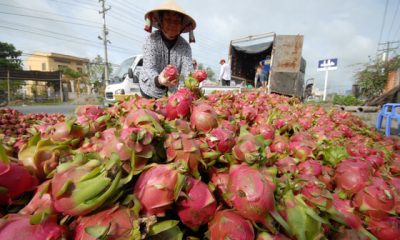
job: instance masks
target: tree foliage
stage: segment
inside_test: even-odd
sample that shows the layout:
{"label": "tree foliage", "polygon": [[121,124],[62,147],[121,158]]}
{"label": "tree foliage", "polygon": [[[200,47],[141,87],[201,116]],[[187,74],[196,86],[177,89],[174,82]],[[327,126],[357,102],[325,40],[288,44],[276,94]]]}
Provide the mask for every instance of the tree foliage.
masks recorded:
{"label": "tree foliage", "polygon": [[[90,78],[90,82],[94,83],[95,82],[102,82],[104,81],[104,77],[105,63],[103,59],[100,55],[97,55],[95,58],[90,61],[89,72]],[[109,62],[109,74],[111,74],[113,70],[112,66]]]}
{"label": "tree foliage", "polygon": [[400,67],[400,56],[396,56],[387,62],[383,62],[375,61],[375,63],[366,65],[364,69],[356,73],[357,84],[361,87],[361,95],[367,99],[371,99],[378,96],[382,94],[384,88],[387,81],[389,72],[396,70]]}
{"label": "tree foliage", "polygon": [[22,55],[22,51],[16,50],[16,49],[13,44],[11,44],[4,42],[0,42],[0,69],[15,70],[22,70],[22,65],[23,67],[22,60],[18,58]]}

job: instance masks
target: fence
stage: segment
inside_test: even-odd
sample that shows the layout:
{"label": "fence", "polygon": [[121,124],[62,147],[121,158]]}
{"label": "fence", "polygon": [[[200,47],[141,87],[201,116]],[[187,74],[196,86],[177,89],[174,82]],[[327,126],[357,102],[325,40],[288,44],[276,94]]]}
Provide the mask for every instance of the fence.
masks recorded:
{"label": "fence", "polygon": [[24,104],[41,103],[53,103],[65,100],[64,97],[61,78],[61,74],[59,71],[53,72],[27,71],[5,70],[0,70],[0,91],[6,92],[7,100],[9,104],[14,105]]}

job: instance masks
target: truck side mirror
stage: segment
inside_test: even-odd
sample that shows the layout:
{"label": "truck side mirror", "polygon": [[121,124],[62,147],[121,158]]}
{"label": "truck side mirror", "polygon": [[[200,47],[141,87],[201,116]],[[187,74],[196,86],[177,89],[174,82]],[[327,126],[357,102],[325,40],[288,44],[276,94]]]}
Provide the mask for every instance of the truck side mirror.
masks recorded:
{"label": "truck side mirror", "polygon": [[130,79],[133,79],[134,77],[133,72],[131,68],[129,68],[128,71],[128,75]]}

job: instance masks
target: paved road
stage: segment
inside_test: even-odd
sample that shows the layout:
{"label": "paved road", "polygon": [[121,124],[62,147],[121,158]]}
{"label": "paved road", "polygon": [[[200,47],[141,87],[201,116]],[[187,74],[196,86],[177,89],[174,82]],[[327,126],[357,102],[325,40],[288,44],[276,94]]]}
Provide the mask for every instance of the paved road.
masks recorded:
{"label": "paved road", "polygon": [[68,115],[74,113],[75,109],[76,109],[77,105],[65,104],[61,105],[45,105],[25,106],[8,106],[21,112],[25,114],[34,113],[38,113],[42,112],[47,113],[62,113]]}

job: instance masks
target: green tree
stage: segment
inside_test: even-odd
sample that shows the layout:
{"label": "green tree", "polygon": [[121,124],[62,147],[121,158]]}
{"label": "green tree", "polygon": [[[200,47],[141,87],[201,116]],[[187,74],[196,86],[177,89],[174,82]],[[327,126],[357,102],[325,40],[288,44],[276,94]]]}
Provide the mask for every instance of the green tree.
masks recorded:
{"label": "green tree", "polygon": [[[90,61],[89,72],[90,77],[90,81],[91,83],[98,82],[103,82],[105,65],[103,58],[99,55],[98,54],[95,58]],[[112,65],[113,64],[109,63],[109,74],[111,74],[113,70]]]}
{"label": "green tree", "polygon": [[13,44],[11,44],[4,42],[0,42],[0,69],[15,70],[22,70],[22,65],[23,67],[22,60],[18,58],[22,55],[22,51],[16,50],[16,49]]}
{"label": "green tree", "polygon": [[399,55],[386,62],[381,62],[376,60],[374,64],[369,64],[365,66],[362,70],[356,73],[356,83],[360,86],[361,90],[361,95],[368,99],[371,99],[378,96],[382,94],[384,88],[387,81],[389,72],[396,70],[400,67],[400,57]]}

